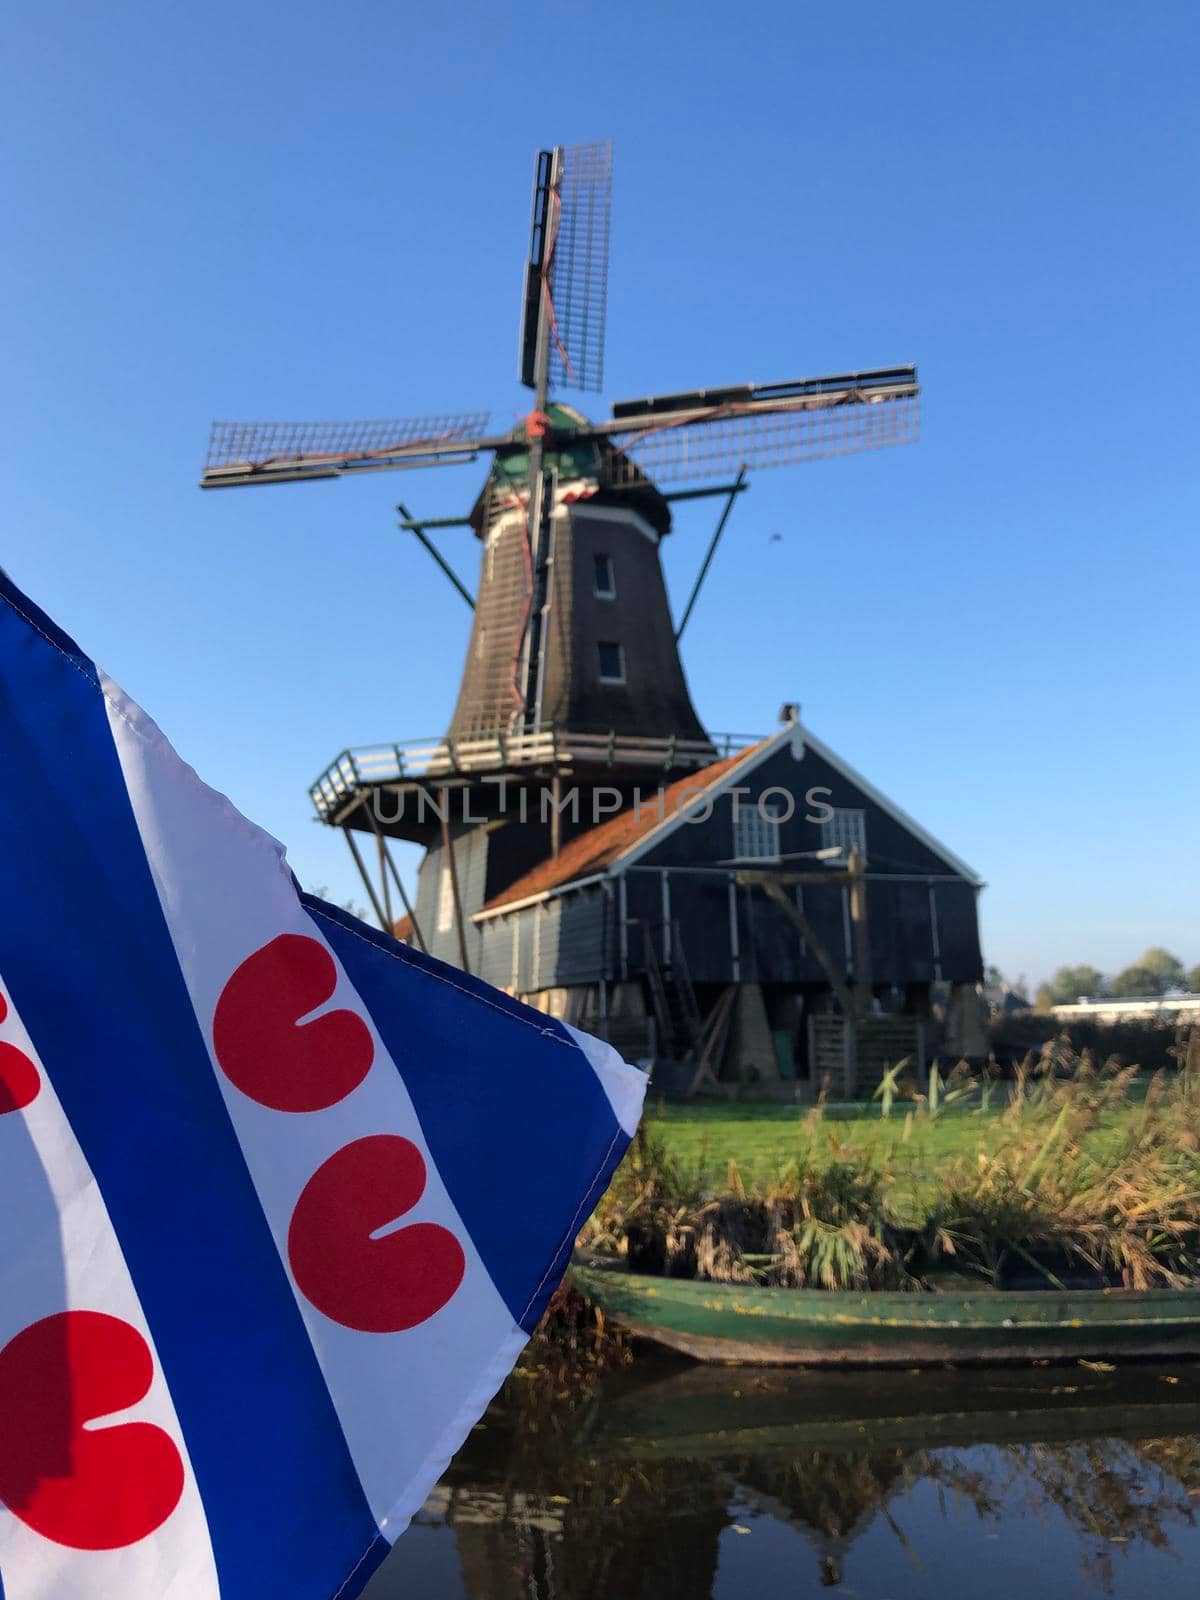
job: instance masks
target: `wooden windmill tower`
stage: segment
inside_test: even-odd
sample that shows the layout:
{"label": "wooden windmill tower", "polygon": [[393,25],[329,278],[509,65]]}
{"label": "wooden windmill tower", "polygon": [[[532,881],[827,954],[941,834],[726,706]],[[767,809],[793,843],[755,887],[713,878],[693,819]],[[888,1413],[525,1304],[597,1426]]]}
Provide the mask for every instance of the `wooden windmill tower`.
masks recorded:
{"label": "wooden windmill tower", "polygon": [[[401,508],[401,524],[422,541],[475,613],[455,710],[445,733],[432,739],[342,752],[312,788],[319,818],[343,829],[381,921],[391,927],[393,891],[408,903],[387,849],[390,837],[426,844],[442,887],[434,894],[439,929],[451,904],[457,942],[441,952],[471,967],[469,919],[491,899],[594,825],[595,814],[529,804],[534,792],[603,788],[617,813],[679,774],[708,768],[731,747],[705,730],[691,702],[677,643],[749,470],[910,442],[918,430],[918,383],[913,366],[771,384],[704,389],[613,404],[610,418],[594,422],[550,394],[569,388],[598,391],[602,387],[611,185],[611,146],[595,144],[538,153],[520,338],[519,377],[534,399],[523,424],[510,433],[488,433],[486,413],[349,423],[216,423],[201,484],[203,488],[246,486],[469,462],[491,453],[489,476],[469,516],[421,520]],[[679,623],[671,615],[659,557],[674,500],[722,496],[720,518]],[[480,575],[473,597],[429,537],[438,528],[470,525],[482,545]],[[360,849],[364,834],[379,854],[374,881]]]}

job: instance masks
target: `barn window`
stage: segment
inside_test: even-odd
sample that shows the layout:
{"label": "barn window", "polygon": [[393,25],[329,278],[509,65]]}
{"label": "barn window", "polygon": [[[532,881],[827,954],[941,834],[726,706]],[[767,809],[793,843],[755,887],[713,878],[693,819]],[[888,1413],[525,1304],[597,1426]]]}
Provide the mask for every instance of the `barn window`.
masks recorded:
{"label": "barn window", "polygon": [[853,846],[858,845],[865,865],[867,855],[866,840],[865,811],[859,808],[834,809],[832,817],[822,824],[823,847],[840,847],[847,859]]}
{"label": "barn window", "polygon": [[608,599],[616,599],[615,578],[612,559],[609,555],[598,553],[593,556],[594,568],[594,595],[599,598]]}
{"label": "barn window", "polygon": [[601,682],[621,684],[625,682],[625,665],[623,647],[619,642],[599,641],[598,648],[599,677]]}
{"label": "barn window", "polygon": [[454,924],[455,914],[453,884],[451,872],[448,865],[442,865],[440,873],[436,921],[436,932],[441,933],[448,932]]}
{"label": "barn window", "polygon": [[739,804],[735,824],[735,857],[739,860],[755,860],[778,861],[780,857],[780,821],[783,807],[755,802]]}

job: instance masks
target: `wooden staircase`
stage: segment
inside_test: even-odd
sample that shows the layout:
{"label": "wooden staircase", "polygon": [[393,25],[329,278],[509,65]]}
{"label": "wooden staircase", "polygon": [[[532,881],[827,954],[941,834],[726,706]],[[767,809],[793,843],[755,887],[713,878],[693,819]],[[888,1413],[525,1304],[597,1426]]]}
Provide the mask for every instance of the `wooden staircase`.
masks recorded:
{"label": "wooden staircase", "polygon": [[658,1028],[658,1042],[661,1053],[675,1060],[686,1061],[696,1059],[701,1039],[703,1025],[683,947],[679,924],[672,921],[667,940],[668,924],[645,928],[645,965],[652,1009]]}
{"label": "wooden staircase", "polygon": [[733,1093],[732,1086],[720,1082],[719,1073],[729,1038],[736,1004],[737,985],[727,986],[706,1018],[701,1016],[678,922],[671,922],[667,940],[667,924],[644,928],[645,968],[660,1053],[676,1061],[697,1063],[686,1093],[691,1098],[704,1087],[721,1094]]}

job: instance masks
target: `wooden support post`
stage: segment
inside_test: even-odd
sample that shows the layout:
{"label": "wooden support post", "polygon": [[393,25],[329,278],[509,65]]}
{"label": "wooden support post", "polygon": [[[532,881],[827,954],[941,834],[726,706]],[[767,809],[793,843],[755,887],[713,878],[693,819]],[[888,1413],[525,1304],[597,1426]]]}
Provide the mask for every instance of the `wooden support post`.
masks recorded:
{"label": "wooden support post", "polygon": [[801,931],[825,973],[848,1020],[852,1023],[856,1015],[854,999],[844,973],[833,959],[827,948],[806,917],[788,896],[783,885],[766,878],[756,879],[768,895]]}
{"label": "wooden support post", "polygon": [[734,983],[723,990],[704,1024],[700,1037],[697,1068],[686,1091],[689,1100],[706,1084],[710,1084],[717,1093],[732,1094],[732,1086],[720,1083],[719,1072],[728,1041],[731,1023],[738,995],[738,986]]}
{"label": "wooden support post", "polygon": [[428,954],[428,946],[425,940],[413,905],[410,901],[398,871],[388,851],[385,842],[384,849],[385,859],[407,915],[412,925],[414,937],[421,951]]}
{"label": "wooden support post", "polygon": [[746,465],[742,464],[736,479],[730,487],[726,504],[722,512],[675,634],[675,640],[678,645],[700,592],[738,494],[745,488]]}
{"label": "wooden support post", "polygon": [[352,830],[348,825],[344,825],[342,830],[352,854],[382,930],[392,935],[393,929],[387,919],[383,908],[366,868],[360,852],[354,840]]}
{"label": "wooden support post", "polygon": [[[370,800],[364,799],[368,817],[375,832],[381,859],[381,873],[386,869],[390,873],[405,911],[411,922],[415,939],[422,952],[429,953],[428,948],[415,913],[415,909],[410,901],[402,880],[387,848],[387,841],[375,810],[373,790]],[[391,914],[390,902],[387,906],[387,914]],[[394,932],[394,925],[390,925],[388,931]],[[385,891],[387,879],[384,875]]]}
{"label": "wooden support post", "polygon": [[556,858],[561,853],[561,812],[560,808],[561,794],[561,778],[556,771],[551,781],[551,856]]}
{"label": "wooden support post", "polygon": [[383,901],[383,905],[389,932],[394,930],[395,922],[391,898],[390,885],[387,872],[386,857],[383,836],[377,829],[376,835],[380,884]]}
{"label": "wooden support post", "polygon": [[[431,524],[419,522],[413,518],[402,502],[396,507],[401,514],[400,526],[413,532],[419,541],[470,608],[475,610],[475,601],[468,590],[429,538],[425,530]],[[462,519],[436,519],[432,526],[449,526],[470,525]]]}
{"label": "wooden support post", "polygon": [[857,1013],[860,1017],[871,1013],[873,981],[870,936],[865,875],[865,864],[860,846],[855,843],[851,848],[849,859],[849,893],[854,961],[854,990],[858,1002]]}
{"label": "wooden support post", "polygon": [[455,854],[449,830],[449,801],[447,789],[443,786],[440,791],[441,806],[440,813],[443,851],[450,875],[461,969],[469,975],[470,969],[467,951],[464,921]]}

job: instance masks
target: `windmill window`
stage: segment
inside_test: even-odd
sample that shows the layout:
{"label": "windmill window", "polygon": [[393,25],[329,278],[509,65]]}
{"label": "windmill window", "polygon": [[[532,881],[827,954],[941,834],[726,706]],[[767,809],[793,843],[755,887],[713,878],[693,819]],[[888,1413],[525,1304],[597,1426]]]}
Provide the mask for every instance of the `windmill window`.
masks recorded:
{"label": "windmill window", "polygon": [[602,683],[624,684],[625,680],[625,665],[623,647],[619,642],[599,641],[598,648],[599,679]]}
{"label": "windmill window", "polygon": [[734,831],[735,857],[739,860],[754,860],[777,861],[781,859],[780,840],[780,821],[782,806],[777,810],[770,803],[765,806],[756,801],[742,802],[738,807]]}
{"label": "windmill window", "polygon": [[596,553],[593,558],[594,564],[594,594],[597,598],[616,599],[615,578],[612,559],[608,554]]}
{"label": "windmill window", "polygon": [[832,817],[822,824],[822,842],[825,847],[839,846],[847,859],[855,844],[859,848],[864,864],[867,858],[865,815],[864,809],[844,808],[834,810]]}

